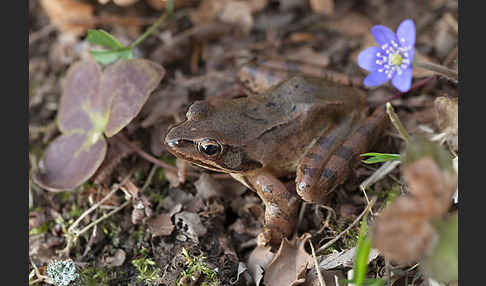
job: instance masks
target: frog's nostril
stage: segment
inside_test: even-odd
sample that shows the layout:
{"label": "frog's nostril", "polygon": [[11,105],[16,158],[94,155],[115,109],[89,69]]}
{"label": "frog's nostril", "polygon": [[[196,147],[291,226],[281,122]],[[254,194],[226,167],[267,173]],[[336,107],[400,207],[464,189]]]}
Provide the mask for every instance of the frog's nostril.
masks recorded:
{"label": "frog's nostril", "polygon": [[172,148],[175,148],[181,145],[183,141],[184,140],[178,139],[172,139],[174,140],[169,140],[167,141],[167,145]]}

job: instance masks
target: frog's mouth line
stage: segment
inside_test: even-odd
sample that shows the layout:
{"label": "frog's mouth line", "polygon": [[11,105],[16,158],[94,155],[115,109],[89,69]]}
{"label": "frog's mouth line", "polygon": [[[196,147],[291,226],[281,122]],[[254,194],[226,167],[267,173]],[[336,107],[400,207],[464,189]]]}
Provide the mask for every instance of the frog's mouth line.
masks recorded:
{"label": "frog's mouth line", "polygon": [[224,173],[228,173],[230,172],[222,168],[217,168],[214,166],[193,158],[190,158],[177,150],[166,145],[168,148],[169,152],[170,152],[177,157],[183,159],[203,168],[214,171]]}

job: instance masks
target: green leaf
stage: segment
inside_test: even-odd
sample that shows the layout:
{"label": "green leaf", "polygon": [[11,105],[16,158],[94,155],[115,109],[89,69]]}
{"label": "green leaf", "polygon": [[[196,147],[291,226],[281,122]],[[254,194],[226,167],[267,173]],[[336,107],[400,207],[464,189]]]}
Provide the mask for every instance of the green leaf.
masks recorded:
{"label": "green leaf", "polygon": [[97,30],[88,30],[87,41],[93,44],[95,44],[109,48],[114,49],[118,49],[125,48],[125,46],[121,43],[113,36],[104,30],[99,29]]}
{"label": "green leaf", "polygon": [[118,49],[103,51],[90,51],[91,54],[95,59],[98,63],[105,65],[109,64],[121,59],[131,59],[133,58],[132,49],[130,48],[122,48]]}
{"label": "green leaf", "polygon": [[168,0],[166,3],[166,10],[167,14],[171,15],[172,13],[173,15],[174,7],[174,0]]}
{"label": "green leaf", "polygon": [[361,154],[362,157],[368,156],[371,157],[367,159],[362,161],[363,162],[369,164],[396,160],[400,160],[401,159],[400,154],[396,154],[376,153],[363,153],[365,154]]}
{"label": "green leaf", "polygon": [[381,279],[365,279],[364,281],[364,285],[369,286],[381,286],[385,284],[386,282],[385,280]]}
{"label": "green leaf", "polygon": [[432,248],[427,256],[423,261],[421,265],[422,270],[429,276],[440,282],[447,283],[458,280],[458,251],[458,213],[457,211],[444,220],[436,223],[438,226],[438,240]]}
{"label": "green leaf", "polygon": [[367,261],[371,248],[371,239],[367,235],[367,229],[368,227],[366,221],[366,217],[361,221],[360,234],[359,232],[358,242],[354,262],[354,266],[353,281],[356,286],[361,286],[363,284],[367,270]]}

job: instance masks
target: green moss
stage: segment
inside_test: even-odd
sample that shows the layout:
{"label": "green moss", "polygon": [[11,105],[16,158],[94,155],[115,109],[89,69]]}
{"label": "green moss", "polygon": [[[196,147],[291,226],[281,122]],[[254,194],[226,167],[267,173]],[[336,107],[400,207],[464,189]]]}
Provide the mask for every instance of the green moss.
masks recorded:
{"label": "green moss", "polygon": [[47,232],[49,228],[47,223],[45,222],[38,227],[34,228],[33,228],[29,230],[29,236],[32,236],[42,234]]}
{"label": "green moss", "polygon": [[86,267],[88,268],[83,269],[80,274],[84,285],[91,286],[101,285],[102,286],[108,286],[109,284],[110,278],[112,275],[111,270],[104,268]]}
{"label": "green moss", "polygon": [[[180,277],[178,281],[178,286],[186,286],[179,281],[196,281],[198,276],[199,279],[204,278],[205,280],[201,285],[213,286],[221,284],[217,276],[217,270],[214,270],[208,267],[204,261],[206,257],[202,255],[191,257],[188,252],[184,247],[181,251],[185,261],[185,269],[181,272]],[[202,274],[205,277],[201,277]]]}
{"label": "green moss", "polygon": [[131,263],[137,270],[139,274],[138,273],[137,280],[143,282],[147,285],[156,285],[158,280],[161,278],[159,274],[161,270],[157,267],[155,262],[152,258],[148,257],[146,249],[142,247],[141,251],[142,257],[132,260]]}

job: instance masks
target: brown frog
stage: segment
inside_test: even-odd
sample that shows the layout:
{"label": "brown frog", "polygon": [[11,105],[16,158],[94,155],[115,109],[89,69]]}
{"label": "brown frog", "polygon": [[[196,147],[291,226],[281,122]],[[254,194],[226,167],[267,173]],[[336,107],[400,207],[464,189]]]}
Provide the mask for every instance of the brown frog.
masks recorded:
{"label": "brown frog", "polygon": [[[283,237],[287,237],[293,232],[301,199],[307,202],[316,203],[322,202],[324,198],[347,178],[361,153],[366,152],[379,136],[384,128],[386,116],[383,108],[379,108],[370,116],[366,116],[365,94],[358,89],[337,84],[327,80],[301,76],[294,76],[262,94],[245,97],[198,101],[192,104],[187,111],[186,120],[170,128],[164,141],[172,154],[207,169],[227,173],[257,193],[265,205],[265,226],[258,238],[259,245],[278,245]],[[278,178],[290,176],[296,174],[296,190],[286,188]]]}

